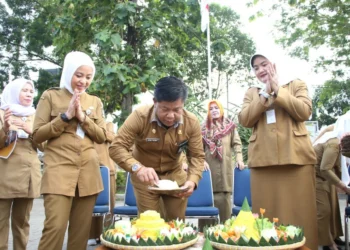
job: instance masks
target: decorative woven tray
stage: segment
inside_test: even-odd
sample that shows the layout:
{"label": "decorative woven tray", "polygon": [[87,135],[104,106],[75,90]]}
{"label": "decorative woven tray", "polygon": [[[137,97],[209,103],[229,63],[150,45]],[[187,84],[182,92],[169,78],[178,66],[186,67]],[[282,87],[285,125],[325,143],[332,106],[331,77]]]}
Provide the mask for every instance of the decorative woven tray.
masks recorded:
{"label": "decorative woven tray", "polygon": [[224,250],[289,250],[296,249],[304,245],[306,240],[305,241],[305,236],[302,241],[293,244],[276,246],[257,247],[245,246],[239,246],[224,244],[210,241],[211,245],[217,249]]}
{"label": "decorative woven tray", "polygon": [[184,243],[180,244],[171,245],[153,246],[129,246],[117,244],[112,243],[105,240],[104,239],[101,234],[100,238],[102,244],[113,249],[117,249],[130,250],[134,249],[136,250],[140,249],[141,250],[168,250],[183,249],[188,247],[196,243],[199,237],[198,235],[195,239],[194,239]]}

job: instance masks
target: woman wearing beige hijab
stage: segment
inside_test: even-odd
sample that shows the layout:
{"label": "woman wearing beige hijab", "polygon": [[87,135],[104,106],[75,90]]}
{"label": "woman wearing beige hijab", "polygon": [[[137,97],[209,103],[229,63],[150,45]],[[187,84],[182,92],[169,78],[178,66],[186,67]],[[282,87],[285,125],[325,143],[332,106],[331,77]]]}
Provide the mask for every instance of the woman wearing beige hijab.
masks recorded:
{"label": "woman wearing beige hijab", "polygon": [[97,195],[103,188],[99,167],[98,156],[93,143],[103,143],[106,139],[106,131],[101,100],[85,92],[92,82],[95,72],[95,65],[89,56],[81,52],[70,52],[65,59],[61,79],[60,88],[55,88],[45,91],[41,97],[38,105],[34,125],[33,139],[39,143],[47,140],[44,158],[44,169],[41,188],[41,192],[44,196],[45,218],[43,233],[39,245],[39,250],[62,250],[65,232],[69,221],[67,250],[85,250],[89,235],[92,214]]}
{"label": "woman wearing beige hijab", "polygon": [[34,85],[32,81],[25,79],[17,79],[7,85],[3,91],[0,110],[0,149],[5,147],[10,131],[17,131],[18,138],[14,149],[11,155],[6,159],[0,157],[0,168],[1,172],[0,179],[0,250],[8,250],[9,224],[10,219],[13,237],[13,246],[15,250],[25,250],[28,242],[30,225],[29,224],[30,213],[33,205],[33,199],[39,197],[40,182],[41,178],[40,167],[40,163],[36,151],[37,146],[32,140],[33,125],[35,110],[32,106],[34,94]]}
{"label": "woman wearing beige hijab", "polygon": [[269,57],[262,53],[252,55],[250,62],[252,69],[260,83],[260,87],[253,87],[247,90],[242,108],[239,114],[239,121],[242,126],[253,128],[248,147],[248,165],[251,171],[251,193],[253,212],[259,212],[260,207],[266,209],[265,215],[271,219],[275,217],[279,218],[280,223],[294,225],[303,227],[306,240],[306,246],[313,250],[317,250],[318,246],[317,233],[315,173],[314,166],[316,159],[309,135],[304,123],[310,117],[312,110],[312,103],[309,97],[306,84],[302,80],[292,78],[285,80],[278,76],[276,66]]}

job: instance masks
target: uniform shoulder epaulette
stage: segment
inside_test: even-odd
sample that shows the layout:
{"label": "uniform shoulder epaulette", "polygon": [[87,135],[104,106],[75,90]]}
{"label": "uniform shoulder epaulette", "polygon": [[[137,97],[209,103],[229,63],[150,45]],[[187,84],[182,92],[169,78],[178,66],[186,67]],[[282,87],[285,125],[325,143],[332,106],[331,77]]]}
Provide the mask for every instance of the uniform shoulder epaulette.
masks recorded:
{"label": "uniform shoulder epaulette", "polygon": [[88,95],[98,97],[100,100],[100,98],[97,94],[86,92]]}
{"label": "uniform shoulder epaulette", "polygon": [[46,90],[61,90],[61,88],[59,87],[52,87],[50,88]]}

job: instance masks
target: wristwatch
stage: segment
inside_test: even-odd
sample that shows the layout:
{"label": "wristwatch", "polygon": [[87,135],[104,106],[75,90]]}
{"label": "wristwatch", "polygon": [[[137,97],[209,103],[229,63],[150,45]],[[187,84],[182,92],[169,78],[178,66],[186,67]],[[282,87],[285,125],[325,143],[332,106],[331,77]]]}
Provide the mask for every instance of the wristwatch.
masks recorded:
{"label": "wristwatch", "polygon": [[131,166],[132,173],[136,173],[139,169],[140,170],[141,167],[143,167],[136,163]]}
{"label": "wristwatch", "polygon": [[271,95],[267,93],[263,90],[261,89],[259,93],[260,96],[261,94],[264,98],[268,99]]}
{"label": "wristwatch", "polygon": [[67,123],[71,120],[70,119],[69,120],[65,113],[61,113],[61,115],[60,116],[63,121]]}

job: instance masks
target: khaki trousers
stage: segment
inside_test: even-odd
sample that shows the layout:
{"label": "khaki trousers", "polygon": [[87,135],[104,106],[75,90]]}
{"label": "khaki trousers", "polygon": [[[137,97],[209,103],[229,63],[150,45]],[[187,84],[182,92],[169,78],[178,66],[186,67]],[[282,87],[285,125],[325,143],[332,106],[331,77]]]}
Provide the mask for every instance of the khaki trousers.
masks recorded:
{"label": "khaki trousers", "polygon": [[[219,210],[220,222],[223,224],[227,219],[231,218],[232,208],[231,193],[229,192],[214,192],[214,206],[218,208]],[[198,222],[198,227],[199,231],[203,232],[203,227],[213,225],[217,222],[213,219],[199,219]]]}
{"label": "khaki trousers", "polygon": [[[102,234],[103,222],[103,217],[101,216],[97,216],[99,217],[92,217],[91,227],[90,230],[90,234],[89,239],[99,239],[101,234]],[[116,174],[111,174],[110,177],[110,212],[113,217],[113,211],[115,204],[116,183],[115,175]]]}
{"label": "khaki trousers", "polygon": [[340,213],[339,209],[339,205],[337,192],[334,186],[327,181],[323,181],[317,178],[316,187],[317,214],[318,224],[318,233],[319,245],[326,246],[333,245],[334,239],[343,236]]}
{"label": "khaki trousers", "polygon": [[142,183],[138,180],[136,176],[131,176],[131,178],[134,189],[135,196],[139,214],[148,210],[154,210],[160,213],[162,218],[163,218],[167,221],[173,220],[178,218],[185,220],[185,212],[187,205],[187,199],[183,199],[168,195],[163,195],[152,193],[148,190],[148,186]]}
{"label": "khaki trousers", "polygon": [[29,226],[30,211],[32,210],[33,202],[33,198],[15,198],[11,199],[0,199],[0,250],[8,250],[9,225],[9,219],[11,213],[11,225],[13,237],[13,250],[25,250],[28,242],[30,225]]}
{"label": "khaki trousers", "polygon": [[97,194],[83,197],[79,197],[78,191],[77,189],[75,197],[63,196],[65,195],[48,194],[44,194],[45,219],[43,232],[40,241],[38,249],[41,250],[62,250],[65,232],[69,221],[68,234],[68,239],[67,250],[86,250],[87,243],[89,236],[89,232],[91,224],[91,215],[97,198]]}

